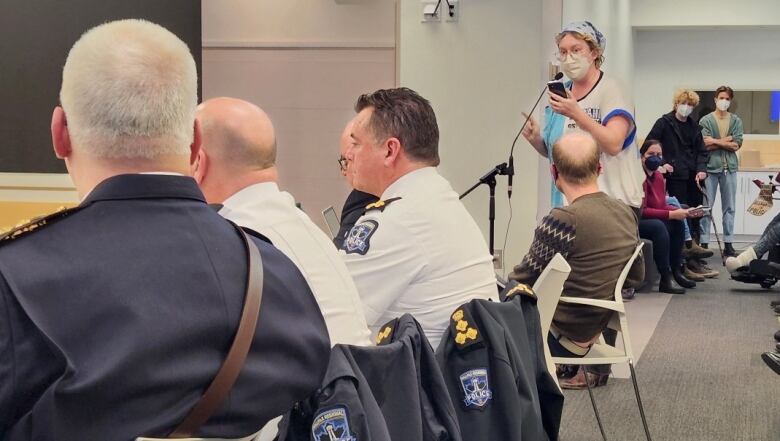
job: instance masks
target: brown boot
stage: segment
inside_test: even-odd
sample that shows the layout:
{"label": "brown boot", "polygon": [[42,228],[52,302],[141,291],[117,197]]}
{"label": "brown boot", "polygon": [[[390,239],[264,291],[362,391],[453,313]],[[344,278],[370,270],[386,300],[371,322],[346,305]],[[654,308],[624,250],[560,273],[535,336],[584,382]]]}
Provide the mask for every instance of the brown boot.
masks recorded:
{"label": "brown boot", "polygon": [[688,259],[687,264],[688,268],[693,272],[698,274],[703,277],[708,278],[715,278],[719,276],[719,272],[712,270],[707,270],[699,263],[697,259]]}
{"label": "brown boot", "polygon": [[696,241],[692,241],[692,243],[690,247],[685,246],[682,253],[684,257],[689,258],[707,258],[713,256],[714,252],[711,250],[706,249],[700,246]]}
{"label": "brown boot", "polygon": [[697,282],[701,282],[705,281],[705,277],[691,270],[688,265],[685,265],[683,275],[688,279]]}

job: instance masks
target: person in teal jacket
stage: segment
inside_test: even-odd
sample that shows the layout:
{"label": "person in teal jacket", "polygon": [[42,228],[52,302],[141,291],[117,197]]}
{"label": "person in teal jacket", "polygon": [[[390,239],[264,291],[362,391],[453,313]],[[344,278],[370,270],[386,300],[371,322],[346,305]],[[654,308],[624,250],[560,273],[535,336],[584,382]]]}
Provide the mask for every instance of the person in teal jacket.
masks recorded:
{"label": "person in teal jacket", "polygon": [[[720,86],[715,92],[715,100],[716,110],[704,116],[700,121],[704,143],[710,154],[707,166],[707,177],[705,183],[705,192],[710,205],[714,204],[717,190],[720,186],[723,228],[725,245],[723,253],[727,256],[737,256],[732,244],[734,225],[736,186],[736,175],[738,168],[738,160],[736,152],[741,147],[743,140],[743,123],[737,115],[727,111],[735,94],[729,86]],[[710,215],[706,214],[701,220],[701,244],[706,245],[709,241],[710,226],[711,222]]]}

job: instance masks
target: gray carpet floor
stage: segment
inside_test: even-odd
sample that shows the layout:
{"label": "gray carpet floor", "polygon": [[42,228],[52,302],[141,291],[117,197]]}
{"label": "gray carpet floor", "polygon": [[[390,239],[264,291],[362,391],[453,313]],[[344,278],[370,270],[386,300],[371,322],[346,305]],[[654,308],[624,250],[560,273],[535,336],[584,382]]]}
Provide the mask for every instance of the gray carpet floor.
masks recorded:
{"label": "gray carpet floor", "polygon": [[[778,329],[778,321],[769,306],[769,301],[780,298],[780,286],[767,290],[731,280],[723,268],[720,278],[708,280],[686,294],[673,296],[636,368],[640,391],[653,441],[780,441],[780,377],[768,368],[760,358],[760,354],[774,347],[773,333]],[[593,389],[608,439],[622,441],[645,439],[630,379],[611,378],[607,386]],[[586,391],[564,391],[565,401],[560,436],[561,441],[585,441],[602,439]],[[710,266],[720,266],[713,258]]]}

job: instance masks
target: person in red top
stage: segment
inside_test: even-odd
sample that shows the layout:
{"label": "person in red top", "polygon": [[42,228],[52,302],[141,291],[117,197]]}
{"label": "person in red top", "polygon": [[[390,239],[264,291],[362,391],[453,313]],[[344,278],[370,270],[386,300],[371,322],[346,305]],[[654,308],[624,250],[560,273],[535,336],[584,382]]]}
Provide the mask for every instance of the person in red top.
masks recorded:
{"label": "person in red top", "polygon": [[682,271],[682,251],[684,240],[684,219],[689,218],[700,217],[704,213],[699,209],[692,209],[680,208],[667,204],[667,196],[665,179],[663,174],[672,171],[672,166],[668,164],[663,165],[662,150],[660,141],[650,139],[645,141],[640,149],[643,166],[646,176],[643,187],[645,193],[639,225],[639,233],[641,238],[653,241],[653,257],[661,277],[658,291],[675,294],[685,294],[685,288],[694,288],[696,283],[685,277]]}

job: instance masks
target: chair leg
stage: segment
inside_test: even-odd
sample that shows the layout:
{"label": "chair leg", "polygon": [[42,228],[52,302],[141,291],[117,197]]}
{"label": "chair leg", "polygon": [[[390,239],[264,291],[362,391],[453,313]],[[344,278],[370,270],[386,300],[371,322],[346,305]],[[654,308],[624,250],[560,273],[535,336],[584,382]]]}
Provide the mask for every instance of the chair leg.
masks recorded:
{"label": "chair leg", "polygon": [[629,364],[634,390],[642,421],[647,440],[651,441],[651,437],[649,431],[643,407],[637,383],[635,369],[632,361],[629,359]]}
{"label": "chair leg", "polygon": [[604,429],[595,401],[591,386],[590,386],[587,375],[587,370],[585,366],[581,366],[585,374],[585,381],[588,391],[594,412],[602,437],[604,441],[608,441]]}

